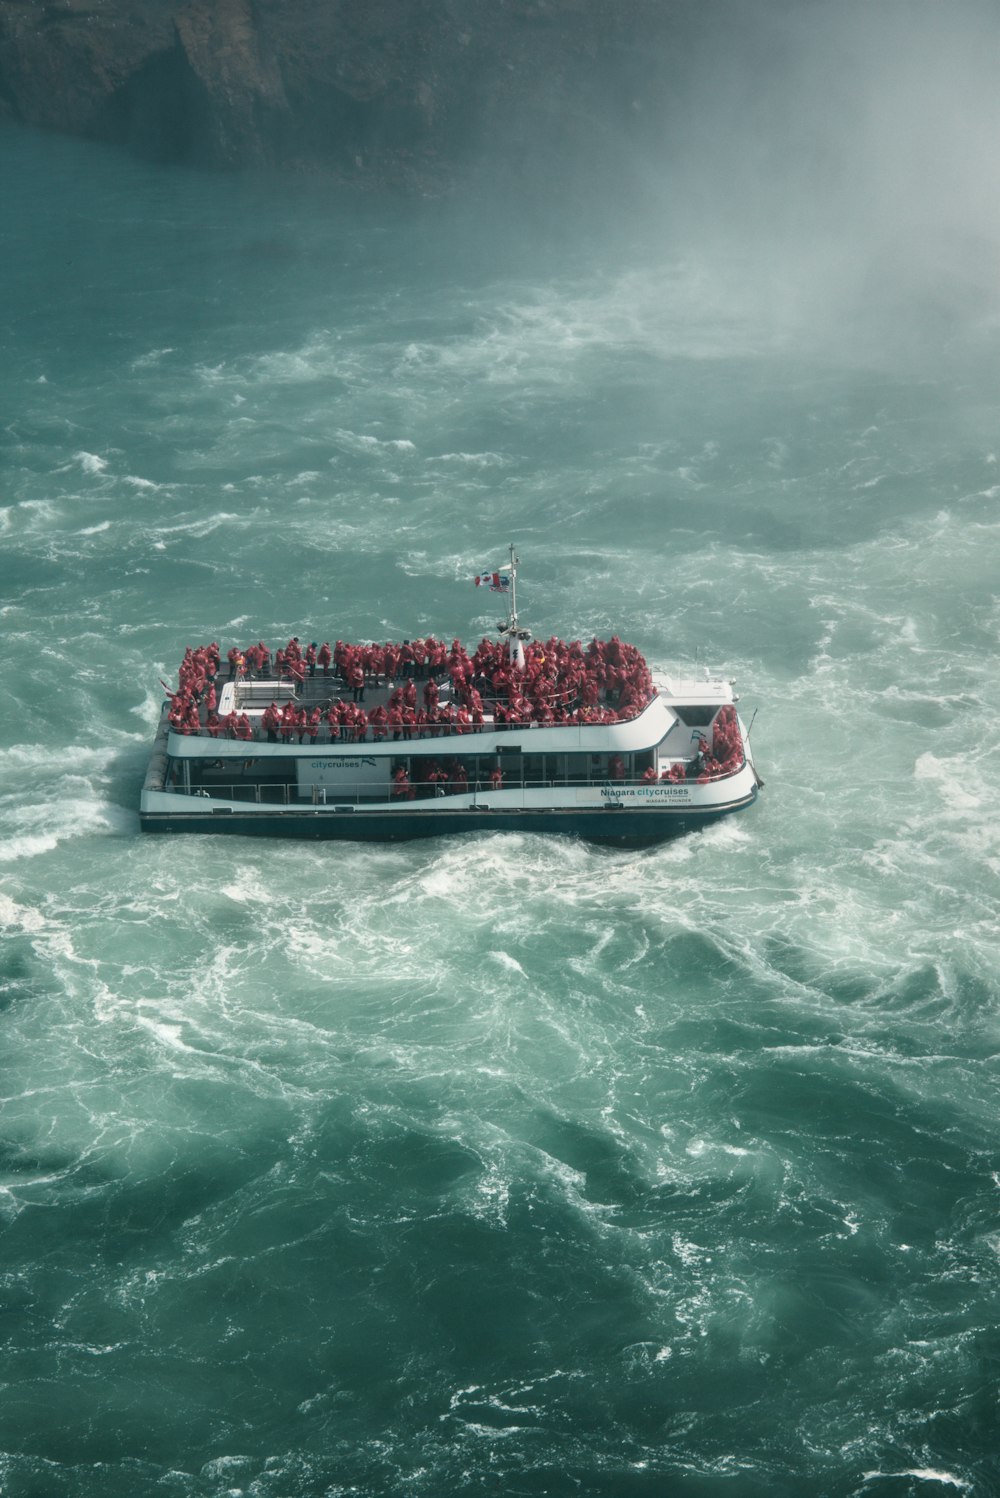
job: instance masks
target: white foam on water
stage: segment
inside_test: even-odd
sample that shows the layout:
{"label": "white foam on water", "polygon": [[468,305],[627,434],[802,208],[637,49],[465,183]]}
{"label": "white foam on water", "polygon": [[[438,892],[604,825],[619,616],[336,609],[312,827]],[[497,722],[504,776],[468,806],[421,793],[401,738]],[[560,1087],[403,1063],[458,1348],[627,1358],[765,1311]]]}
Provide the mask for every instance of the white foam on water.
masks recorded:
{"label": "white foam on water", "polygon": [[158,365],[168,356],[176,352],[175,347],[165,347],[158,349],[154,349],[144,355],[138,356],[131,361],[130,368],[134,371],[146,370]]}
{"label": "white foam on water", "polygon": [[970,766],[967,757],[956,755],[949,759],[943,759],[928,751],[919,756],[914,765],[913,775],[915,780],[932,782],[936,785],[947,814],[964,813],[979,814],[985,812],[987,805],[992,803],[992,794],[989,787],[982,785],[977,789],[970,782]]}
{"label": "white foam on water", "polygon": [[78,463],[85,473],[96,475],[102,474],[108,469],[108,460],[100,455],[84,451],[80,451],[74,454],[74,461]]}
{"label": "white foam on water", "polygon": [[0,925],[19,928],[25,931],[40,931],[45,924],[45,917],[36,909],[20,905],[0,890]]}
{"label": "white foam on water", "polygon": [[25,804],[17,806],[6,805],[3,809],[5,835],[0,844],[0,862],[12,863],[49,853],[61,844],[98,835],[133,835],[139,826],[137,813],[108,802],[86,782],[82,782],[92,794],[83,797],[69,785],[58,799],[40,795],[33,797]]}
{"label": "white foam on water", "polygon": [[179,1024],[169,1024],[140,1013],[134,1015],[134,1022],[140,1027],[148,1031],[158,1041],[169,1049],[193,1054],[197,1048],[188,1045],[182,1038],[183,1027]]}
{"label": "white foam on water", "polygon": [[380,455],[388,452],[413,453],[417,451],[415,444],[410,440],[401,438],[385,439],[369,434],[355,432],[347,429],[339,428],[334,431],[335,442],[346,451],[358,454],[371,455]]}
{"label": "white foam on water", "polygon": [[295,384],[305,384],[324,379],[337,370],[328,350],[321,351],[315,347],[301,352],[288,351],[265,355],[255,361],[251,368],[251,376],[255,381],[266,385]]}
{"label": "white foam on water", "polygon": [[[161,714],[161,708],[165,698],[158,682],[155,687],[148,685],[143,688],[143,695],[140,701],[130,708],[130,712],[141,719],[147,730],[146,734],[142,735],[143,741],[148,741],[150,731],[154,731],[158,726]],[[161,674],[157,671],[153,678],[154,680]]]}
{"label": "white foam on water", "polygon": [[0,845],[0,862],[11,863],[24,859],[32,858],[51,851],[59,845],[60,838],[53,834],[37,834],[10,837],[6,837]]}
{"label": "white foam on water", "polygon": [[580,378],[585,361],[623,351],[665,360],[730,358],[755,354],[776,340],[774,324],[753,326],[746,318],[746,304],[733,296],[733,287],[712,279],[695,266],[676,263],[645,271],[629,271],[616,278],[557,282],[529,287],[514,287],[478,319],[474,331],[436,342],[410,343],[400,366],[453,379],[482,380],[488,385],[510,385],[517,382],[544,384]]}
{"label": "white foam on water", "polygon": [[511,1194],[514,1184],[511,1174],[502,1159],[490,1159],[484,1173],[478,1177],[472,1194],[466,1193],[459,1199],[472,1216],[501,1228],[507,1227]]}
{"label": "white foam on water", "polygon": [[863,1481],[870,1482],[885,1479],[890,1480],[901,1478],[913,1478],[919,1481],[933,1482],[952,1487],[960,1491],[972,1493],[976,1490],[973,1483],[953,1473],[943,1470],[931,1468],[911,1468],[889,1471],[875,1470],[863,1472]]}
{"label": "white foam on water", "polygon": [[488,954],[492,960],[505,969],[526,978],[527,976],[520,962],[505,951],[493,951]]}
{"label": "white foam on water", "polygon": [[237,380],[242,382],[242,377],[228,369],[225,361],[216,365],[200,364],[195,366],[194,373],[203,383],[210,386],[219,385]]}
{"label": "white foam on water", "polygon": [[61,511],[57,503],[50,500],[40,499],[22,500],[16,507],[17,512],[47,527],[56,523],[61,517]]}
{"label": "white foam on water", "polygon": [[[196,539],[202,539],[224,526],[233,526],[239,528],[247,528],[251,523],[250,518],[237,512],[219,512],[208,516],[168,525],[159,524],[152,528],[151,534],[155,537],[171,537],[188,535]],[[154,541],[154,545],[161,544]]]}
{"label": "white foam on water", "polygon": [[118,751],[110,747],[94,748],[77,744],[67,745],[31,743],[14,745],[0,749],[0,766],[7,764],[14,770],[52,770],[62,774],[68,772],[97,772],[107,769]]}
{"label": "white foam on water", "polygon": [[460,463],[483,469],[493,468],[505,466],[510,460],[502,454],[491,451],[482,452],[448,452],[435,455],[431,461],[446,463]]}

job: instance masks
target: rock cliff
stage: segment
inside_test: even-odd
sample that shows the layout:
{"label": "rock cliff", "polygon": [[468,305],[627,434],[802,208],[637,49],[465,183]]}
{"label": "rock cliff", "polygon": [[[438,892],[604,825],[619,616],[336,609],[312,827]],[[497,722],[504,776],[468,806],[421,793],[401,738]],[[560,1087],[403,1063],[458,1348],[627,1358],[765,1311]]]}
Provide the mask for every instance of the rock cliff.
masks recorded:
{"label": "rock cliff", "polygon": [[628,129],[660,86],[658,63],[670,31],[693,0],[0,0],[0,117],[125,144],[157,157],[223,167],[259,166],[331,171],[344,179],[401,185],[424,191],[444,189],[498,140],[542,151],[595,132],[598,119]]}

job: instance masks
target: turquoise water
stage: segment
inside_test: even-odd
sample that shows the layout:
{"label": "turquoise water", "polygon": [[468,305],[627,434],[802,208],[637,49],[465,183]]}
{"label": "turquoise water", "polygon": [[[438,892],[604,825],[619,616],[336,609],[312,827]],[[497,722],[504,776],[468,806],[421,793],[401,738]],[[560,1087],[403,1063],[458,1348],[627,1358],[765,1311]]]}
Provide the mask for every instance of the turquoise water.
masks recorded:
{"label": "turquoise water", "polygon": [[[1,135],[4,365],[2,595],[6,672],[0,751],[3,1382],[0,1487],[5,1497],[424,1495],[986,1495],[1000,1492],[998,827],[997,574],[1000,545],[995,311],[977,302],[921,321],[863,303],[783,300],[781,282],[623,228],[574,232],[550,219],[526,234],[499,210],[352,197],[281,179],[228,180],[138,164],[103,148],[11,131]],[[400,848],[140,837],[135,808],[162,691],[188,643],[439,634],[475,642],[495,617],[470,580],[516,540],[520,605],[540,635],[620,632],[661,665],[707,664],[736,677],[767,790],[747,815],[651,853],[611,853],[560,840],[487,834]]]}

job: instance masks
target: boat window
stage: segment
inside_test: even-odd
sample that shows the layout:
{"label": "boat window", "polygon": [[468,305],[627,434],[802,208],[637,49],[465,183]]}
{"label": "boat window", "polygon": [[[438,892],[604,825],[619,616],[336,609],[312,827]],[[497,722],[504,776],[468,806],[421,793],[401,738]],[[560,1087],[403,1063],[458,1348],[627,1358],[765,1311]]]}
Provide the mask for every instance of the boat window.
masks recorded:
{"label": "boat window", "polygon": [[713,721],[721,704],[687,704],[679,706],[675,703],[671,703],[671,707],[683,723],[689,727],[706,727]]}
{"label": "boat window", "polygon": [[544,756],[536,754],[525,754],[522,759],[523,769],[523,780],[525,784],[537,786],[546,782],[552,778],[549,763],[554,756]]}
{"label": "boat window", "polygon": [[585,754],[570,753],[546,756],[546,778],[550,783],[559,784],[570,782],[586,782],[591,776],[591,757]]}

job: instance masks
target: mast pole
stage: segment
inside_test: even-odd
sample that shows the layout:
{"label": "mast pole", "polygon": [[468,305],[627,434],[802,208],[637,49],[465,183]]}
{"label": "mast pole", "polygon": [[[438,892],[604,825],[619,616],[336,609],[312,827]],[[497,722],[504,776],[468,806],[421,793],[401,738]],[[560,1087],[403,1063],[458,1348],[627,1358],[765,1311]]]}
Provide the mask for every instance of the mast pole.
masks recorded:
{"label": "mast pole", "polygon": [[518,644],[517,633],[518,619],[516,601],[516,568],[518,560],[515,555],[514,543],[510,543],[509,547],[510,559],[511,591],[509,608],[508,629],[508,644],[509,654],[512,665],[516,665]]}

